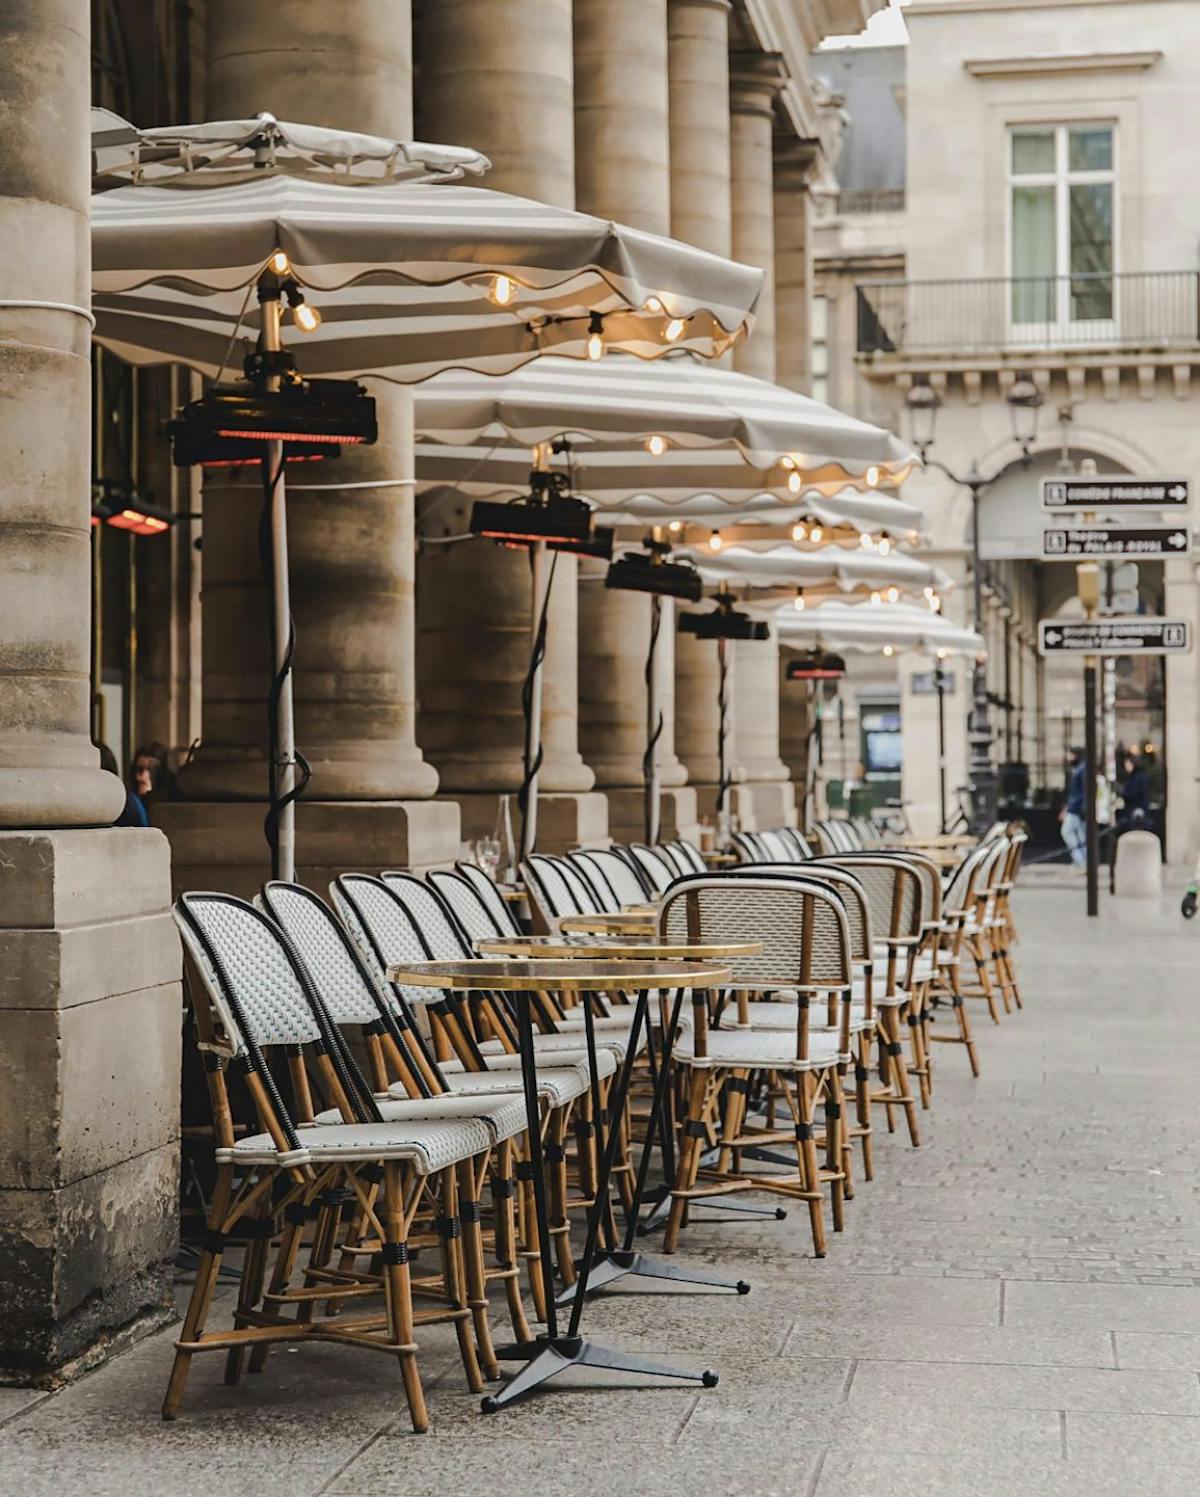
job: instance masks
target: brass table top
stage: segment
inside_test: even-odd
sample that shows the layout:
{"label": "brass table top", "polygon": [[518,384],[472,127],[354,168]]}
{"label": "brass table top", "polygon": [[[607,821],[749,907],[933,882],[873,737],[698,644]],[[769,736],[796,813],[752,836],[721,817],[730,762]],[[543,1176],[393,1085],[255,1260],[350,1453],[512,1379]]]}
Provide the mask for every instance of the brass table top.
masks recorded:
{"label": "brass table top", "polygon": [[657,910],[647,909],[643,911],[628,911],[568,916],[560,919],[559,926],[562,931],[588,933],[651,931],[657,918]]}
{"label": "brass table top", "polygon": [[717,943],[695,943],[662,941],[651,938],[645,941],[623,941],[618,937],[602,940],[576,942],[548,936],[490,938],[476,942],[476,948],[482,956],[533,957],[539,959],[669,961],[708,961],[761,954],[763,947],[762,941],[733,941]]}
{"label": "brass table top", "polygon": [[487,989],[524,991],[611,990],[705,986],[720,986],[733,978],[729,968],[716,962],[672,962],[648,960],[605,961],[579,960],[466,960],[392,965],[388,970],[389,980],[398,984],[461,990]]}
{"label": "brass table top", "polygon": [[498,891],[502,899],[506,901],[515,903],[524,901],[527,897],[526,892],[522,889],[507,887],[498,887]]}

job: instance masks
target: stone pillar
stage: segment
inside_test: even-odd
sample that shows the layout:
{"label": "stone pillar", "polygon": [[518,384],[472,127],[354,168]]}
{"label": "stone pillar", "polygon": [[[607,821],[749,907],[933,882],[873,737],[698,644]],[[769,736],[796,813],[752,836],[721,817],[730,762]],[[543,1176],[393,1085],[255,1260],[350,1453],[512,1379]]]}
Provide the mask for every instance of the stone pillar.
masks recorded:
{"label": "stone pillar", "polygon": [[[294,689],[298,745],[314,775],[297,811],[298,876],[319,887],[342,868],[444,862],[458,854],[459,830],[452,808],[432,802],[438,778],[415,744],[412,394],[385,382],[367,381],[378,404],[379,442],[374,446],[344,453],[335,465],[294,468],[288,482],[289,547],[296,643]],[[263,582],[257,536],[261,501],[243,472],[234,479],[205,486],[204,745],[179,779],[191,803],[159,807],[155,818],[172,836],[179,884],[206,883],[248,894],[262,881],[269,859],[258,818],[224,802],[264,799],[266,779],[266,689],[271,677],[269,595]],[[216,0],[208,11],[207,111],[211,118],[246,117],[266,108],[278,117],[408,139],[412,136],[410,22],[408,0],[348,0],[331,26],[327,9],[311,4],[290,7],[285,26],[276,10]]]}
{"label": "stone pillar", "polygon": [[0,251],[6,304],[0,310],[0,714],[0,1210],[0,1380],[48,1387],[104,1356],[114,1339],[139,1334],[170,1318],[177,1213],[180,986],[179,944],[166,909],[169,886],[167,845],[159,832],[111,828],[125,801],[120,782],[102,771],[89,735],[89,334],[90,264],[87,117],[90,93],[89,9],[84,0],[5,0],[0,6],[0,97],[10,102],[0,163]]}
{"label": "stone pillar", "polygon": [[[730,173],[729,63],[729,0],[668,0],[668,55],[671,235],[716,254],[729,256],[732,242]],[[698,814],[711,815],[715,802],[717,772],[716,741],[717,653],[714,644],[675,634],[675,744],[689,781],[698,793]]]}
{"label": "stone pillar", "polygon": [[816,142],[776,139],[773,164],[774,234],[775,379],[780,384],[804,394],[811,393],[811,307],[813,291],[813,241],[808,178],[817,154]]}
{"label": "stone pillar", "polygon": [[729,75],[729,0],[669,0],[669,106],[671,185],[671,232],[674,237],[726,257],[731,253]]}
{"label": "stone pillar", "polygon": [[[574,0],[576,207],[661,235],[670,233],[667,0],[645,0],[631,7],[626,0]],[[597,787],[607,791],[610,833],[622,841],[644,837],[643,757],[647,740],[645,666],[650,634],[651,602],[649,596],[608,590],[599,579],[582,585],[579,595],[580,743],[584,757],[595,773]],[[659,701],[664,723],[658,749],[663,787],[661,818],[665,836],[695,825],[695,796],[682,786],[686,775],[674,752],[673,617],[668,603],[657,646]],[[653,479],[652,459],[647,459],[648,481]]]}
{"label": "stone pillar", "polygon": [[789,769],[780,756],[780,646],[774,629],[768,641],[739,641],[735,646],[733,709],[738,764],[753,803],[756,826],[768,829],[783,825],[794,825],[796,817],[795,794]]}
{"label": "stone pillar", "polygon": [[788,681],[787,666],[802,653],[781,643],[779,653],[779,753],[788,770],[793,789],[798,826],[806,828],[805,800],[811,766],[811,757],[815,752],[813,737],[816,713],[815,688],[812,682]]}
{"label": "stone pillar", "polygon": [[[499,793],[516,794],[522,779],[521,689],[529,663],[531,600],[528,563],[523,554],[474,540],[422,549],[418,572],[418,689],[421,711],[419,735],[441,773],[441,793],[459,802],[465,837],[493,830]],[[485,181],[489,187],[573,208],[575,191],[571,0],[510,0],[499,16],[493,0],[439,0],[423,7],[417,107],[422,137],[469,144],[486,153],[494,164]],[[604,796],[591,792],[595,777],[579,755],[577,701],[577,561],[561,554],[557,561],[545,660],[539,849],[550,851],[605,839],[607,823]]]}
{"label": "stone pillar", "polygon": [[774,381],[776,370],[774,288],[775,235],[772,148],[773,102],[788,76],[777,53],[734,53],[730,74],[732,240],[733,258],[762,268],[767,276],[758,304],[756,326],[750,338],[739,343],[734,351],[734,364],[737,371]]}

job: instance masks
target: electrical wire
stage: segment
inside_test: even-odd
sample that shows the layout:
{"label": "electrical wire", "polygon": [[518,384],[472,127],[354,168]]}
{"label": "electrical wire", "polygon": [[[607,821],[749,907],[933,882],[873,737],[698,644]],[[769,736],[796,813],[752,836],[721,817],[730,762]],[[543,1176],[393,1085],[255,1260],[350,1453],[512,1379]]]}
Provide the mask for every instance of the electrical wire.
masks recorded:
{"label": "electrical wire", "polygon": [[[647,842],[652,844],[656,839],[653,833],[656,808],[653,803],[655,786],[654,771],[657,747],[664,730],[665,722],[663,712],[659,710],[656,721],[649,733],[646,750],[643,756],[642,767],[646,803],[645,816]],[[661,627],[662,597],[656,594],[651,596],[651,622],[649,646],[644,669],[644,677],[648,701],[653,697],[653,675],[656,664],[656,649]]]}
{"label": "electrical wire", "polygon": [[[267,700],[269,788],[269,805],[263,828],[271,851],[272,877],[279,878],[279,823],[283,810],[303,794],[312,777],[311,767],[299,750],[294,748],[290,765],[298,771],[297,782],[285,796],[279,794],[280,771],[285,767],[279,759],[279,706],[283,688],[292,669],[295,647],[294,619],[289,609],[287,645],[281,665],[273,674]],[[285,461],[281,454],[279,467],[272,476],[268,474],[267,459],[263,460],[263,489],[264,500],[259,522],[259,549],[262,574],[269,594],[273,592],[274,579],[271,511],[276,489],[283,476]],[[274,618],[272,609],[272,659],[276,657],[278,644],[274,632]]]}
{"label": "electrical wire", "polygon": [[532,849],[527,845],[529,800],[531,788],[544,759],[544,748],[540,740],[536,756],[532,756],[533,716],[533,699],[535,679],[545,659],[548,613],[559,552],[551,558],[550,570],[540,613],[536,623],[528,670],[522,686],[521,700],[524,721],[523,780],[517,796],[521,823],[519,846],[519,860],[523,860]]}
{"label": "electrical wire", "polygon": [[724,640],[718,640],[719,675],[718,698],[719,725],[718,730],[718,761],[719,773],[717,803],[718,814],[725,809],[727,795],[732,786],[732,777],[728,771],[726,762],[727,718],[728,649]]}
{"label": "electrical wire", "polygon": [[248,284],[234,327],[224,351],[217,372],[212,381],[210,387],[214,387],[219,384],[221,377],[225,371],[244,320],[252,292],[257,288],[257,278]]}

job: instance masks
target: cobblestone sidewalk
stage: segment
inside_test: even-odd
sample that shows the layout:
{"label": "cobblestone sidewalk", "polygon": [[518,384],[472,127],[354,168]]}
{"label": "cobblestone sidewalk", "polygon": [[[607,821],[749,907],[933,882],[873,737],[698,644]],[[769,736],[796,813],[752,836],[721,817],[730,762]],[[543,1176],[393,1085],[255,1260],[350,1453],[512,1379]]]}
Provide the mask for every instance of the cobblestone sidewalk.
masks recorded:
{"label": "cobblestone sidewalk", "polygon": [[596,1300],[589,1324],[598,1338],[721,1371],[718,1389],[575,1386],[484,1420],[445,1338],[424,1354],[433,1432],[411,1436],[395,1370],[383,1360],[320,1347],[274,1354],[266,1377],[224,1389],[219,1356],[196,1361],[182,1420],[165,1427],[156,1412],[171,1360],[171,1334],[156,1336],[56,1396],[0,1389],[0,1494],[111,1494],[335,1494],[356,1497],[634,1491],[640,1496],[969,1497],[1194,1497],[1200,1490],[1200,1200],[1197,1193],[1200,928],[1183,924],[1173,895],[1154,907],[1105,900],[1099,921],[1084,919],[1082,883],[1066,874],[1036,870],[1020,891],[1018,968],[1027,1008],[995,1028],[973,1008],[984,1076],[972,1083],[958,1047],[938,1047],[936,1094],[921,1150],[910,1151],[901,1132],[878,1139],[876,1182],[862,1186],[824,1262],[812,1260],[806,1217],[760,1224],[696,1225],[680,1254],[752,1280],[750,1297],[635,1292]]}

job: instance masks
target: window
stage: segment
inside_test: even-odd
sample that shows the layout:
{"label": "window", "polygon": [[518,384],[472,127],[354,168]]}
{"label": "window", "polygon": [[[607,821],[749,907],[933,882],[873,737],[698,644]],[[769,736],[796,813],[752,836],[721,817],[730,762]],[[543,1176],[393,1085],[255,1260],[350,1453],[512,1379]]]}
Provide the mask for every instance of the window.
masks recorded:
{"label": "window", "polygon": [[1017,127],[1010,131],[1010,174],[1011,322],[1018,327],[1056,326],[1065,336],[1078,325],[1110,322],[1114,316],[1114,210],[1115,188],[1114,131],[1107,125]]}
{"label": "window", "polygon": [[813,296],[811,306],[810,339],[810,384],[811,394],[814,399],[827,403],[829,396],[828,329],[828,299],[823,296]]}

